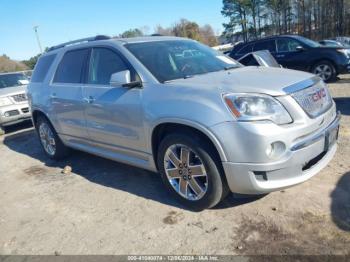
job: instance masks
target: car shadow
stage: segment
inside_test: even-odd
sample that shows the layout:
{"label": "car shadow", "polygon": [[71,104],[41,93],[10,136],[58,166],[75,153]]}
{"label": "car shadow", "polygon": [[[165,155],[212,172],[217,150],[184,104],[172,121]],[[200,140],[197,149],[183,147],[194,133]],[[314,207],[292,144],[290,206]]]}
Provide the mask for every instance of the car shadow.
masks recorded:
{"label": "car shadow", "polygon": [[[64,167],[68,166],[72,167],[72,172],[94,183],[107,187],[126,192],[167,205],[189,210],[176,202],[166,190],[159,175],[156,173],[130,166],[82,152],[73,150],[70,156],[63,160],[57,161],[49,159],[45,154],[41,146],[35,130],[32,128],[25,130],[21,130],[15,133],[11,133],[6,135],[3,140],[3,144],[12,150],[38,160],[48,167],[64,169]],[[232,193],[214,209],[222,209],[231,208],[255,201],[260,198],[247,198],[237,197]]]}
{"label": "car shadow", "polygon": [[350,115],[350,97],[337,97],[333,98],[336,104],[337,108],[341,113],[343,115]]}
{"label": "car shadow", "polygon": [[331,209],[332,219],[335,224],[341,229],[345,231],[350,231],[350,172],[346,172],[340,179],[331,195],[332,202],[331,203]]}
{"label": "car shadow", "polygon": [[32,121],[30,120],[26,120],[26,121],[13,125],[5,127],[4,130],[5,128],[5,134],[10,134],[18,131],[21,130],[33,127]]}

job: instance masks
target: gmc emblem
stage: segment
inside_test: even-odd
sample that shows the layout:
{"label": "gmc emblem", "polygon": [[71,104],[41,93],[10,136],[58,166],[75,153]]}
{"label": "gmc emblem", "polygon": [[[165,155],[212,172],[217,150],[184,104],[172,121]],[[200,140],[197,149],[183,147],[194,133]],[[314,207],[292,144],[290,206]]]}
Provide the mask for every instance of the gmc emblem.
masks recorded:
{"label": "gmc emblem", "polygon": [[325,97],[326,97],[327,93],[326,95],[326,90],[323,88],[318,90],[315,93],[311,94],[312,98],[312,99],[315,103],[316,102],[320,100]]}

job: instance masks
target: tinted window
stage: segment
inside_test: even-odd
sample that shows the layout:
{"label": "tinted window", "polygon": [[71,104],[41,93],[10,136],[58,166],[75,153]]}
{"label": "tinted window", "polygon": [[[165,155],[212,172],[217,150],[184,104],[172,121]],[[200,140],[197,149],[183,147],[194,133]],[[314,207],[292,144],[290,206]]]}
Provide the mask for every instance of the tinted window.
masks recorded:
{"label": "tinted window", "polygon": [[293,39],[290,39],[284,38],[282,39],[277,39],[277,46],[278,52],[289,52],[296,51],[296,48],[302,45],[299,42]]}
{"label": "tinted window", "polygon": [[31,82],[41,82],[45,79],[46,75],[54,60],[56,56],[57,55],[50,55],[42,57],[38,60],[38,61],[35,67],[31,80]]}
{"label": "tinted window", "polygon": [[252,54],[245,56],[244,58],[239,60],[239,62],[246,66],[259,66],[259,64],[256,60]]}
{"label": "tinted window", "polygon": [[263,41],[255,43],[254,47],[254,51],[265,50],[267,50],[271,52],[276,52],[275,47],[275,41],[273,40],[269,40],[267,41]]}
{"label": "tinted window", "polygon": [[253,46],[254,45],[250,44],[248,45],[247,45],[241,49],[241,50],[237,53],[241,55],[246,54],[252,52],[252,48]]}
{"label": "tinted window", "polygon": [[88,49],[79,49],[81,50],[76,50],[67,52],[64,56],[58,67],[54,78],[54,82],[63,83],[79,83],[81,82],[84,63],[86,60],[88,52]]}
{"label": "tinted window", "polygon": [[6,74],[0,75],[0,89],[3,88],[17,86],[28,84],[28,79],[24,74],[20,73],[15,73],[11,74]]}
{"label": "tinted window", "polygon": [[110,81],[110,78],[113,73],[116,73],[121,71],[128,70],[127,66],[118,54],[117,54],[111,50],[104,48],[94,48],[92,51],[89,65],[88,84],[98,84],[109,85]]}

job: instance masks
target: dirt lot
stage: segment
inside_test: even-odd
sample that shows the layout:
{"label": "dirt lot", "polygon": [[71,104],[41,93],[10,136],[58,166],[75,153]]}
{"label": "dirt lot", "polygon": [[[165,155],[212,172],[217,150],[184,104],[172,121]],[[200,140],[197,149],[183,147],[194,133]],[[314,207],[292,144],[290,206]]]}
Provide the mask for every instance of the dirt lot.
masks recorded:
{"label": "dirt lot", "polygon": [[[306,183],[290,189],[260,197],[244,198],[232,195],[217,208],[196,213],[185,210],[178,206],[166,193],[157,174],[152,173],[79,152],[75,152],[70,158],[61,162],[50,161],[44,155],[34,132],[30,125],[23,125],[12,128],[5,136],[0,137],[0,254],[350,254],[350,75],[346,75],[338,82],[330,85],[332,93],[343,116],[341,126],[339,148],[335,158],[326,169]],[[73,167],[73,173],[64,175],[60,172],[67,164]]]}

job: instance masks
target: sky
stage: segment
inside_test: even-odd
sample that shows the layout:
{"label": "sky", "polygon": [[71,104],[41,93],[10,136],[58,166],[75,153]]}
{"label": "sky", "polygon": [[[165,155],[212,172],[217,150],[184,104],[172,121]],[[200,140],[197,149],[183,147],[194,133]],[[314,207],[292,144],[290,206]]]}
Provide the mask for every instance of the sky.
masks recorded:
{"label": "sky", "polygon": [[222,0],[0,0],[0,55],[7,54],[11,59],[20,60],[28,59],[40,52],[34,33],[33,26],[38,26],[39,37],[43,48],[59,44],[64,42],[101,34],[113,36],[132,28],[148,27],[150,35],[158,24],[166,28],[182,18],[197,22],[199,25],[210,24],[216,33],[223,30],[222,24],[226,20],[221,14]]}

